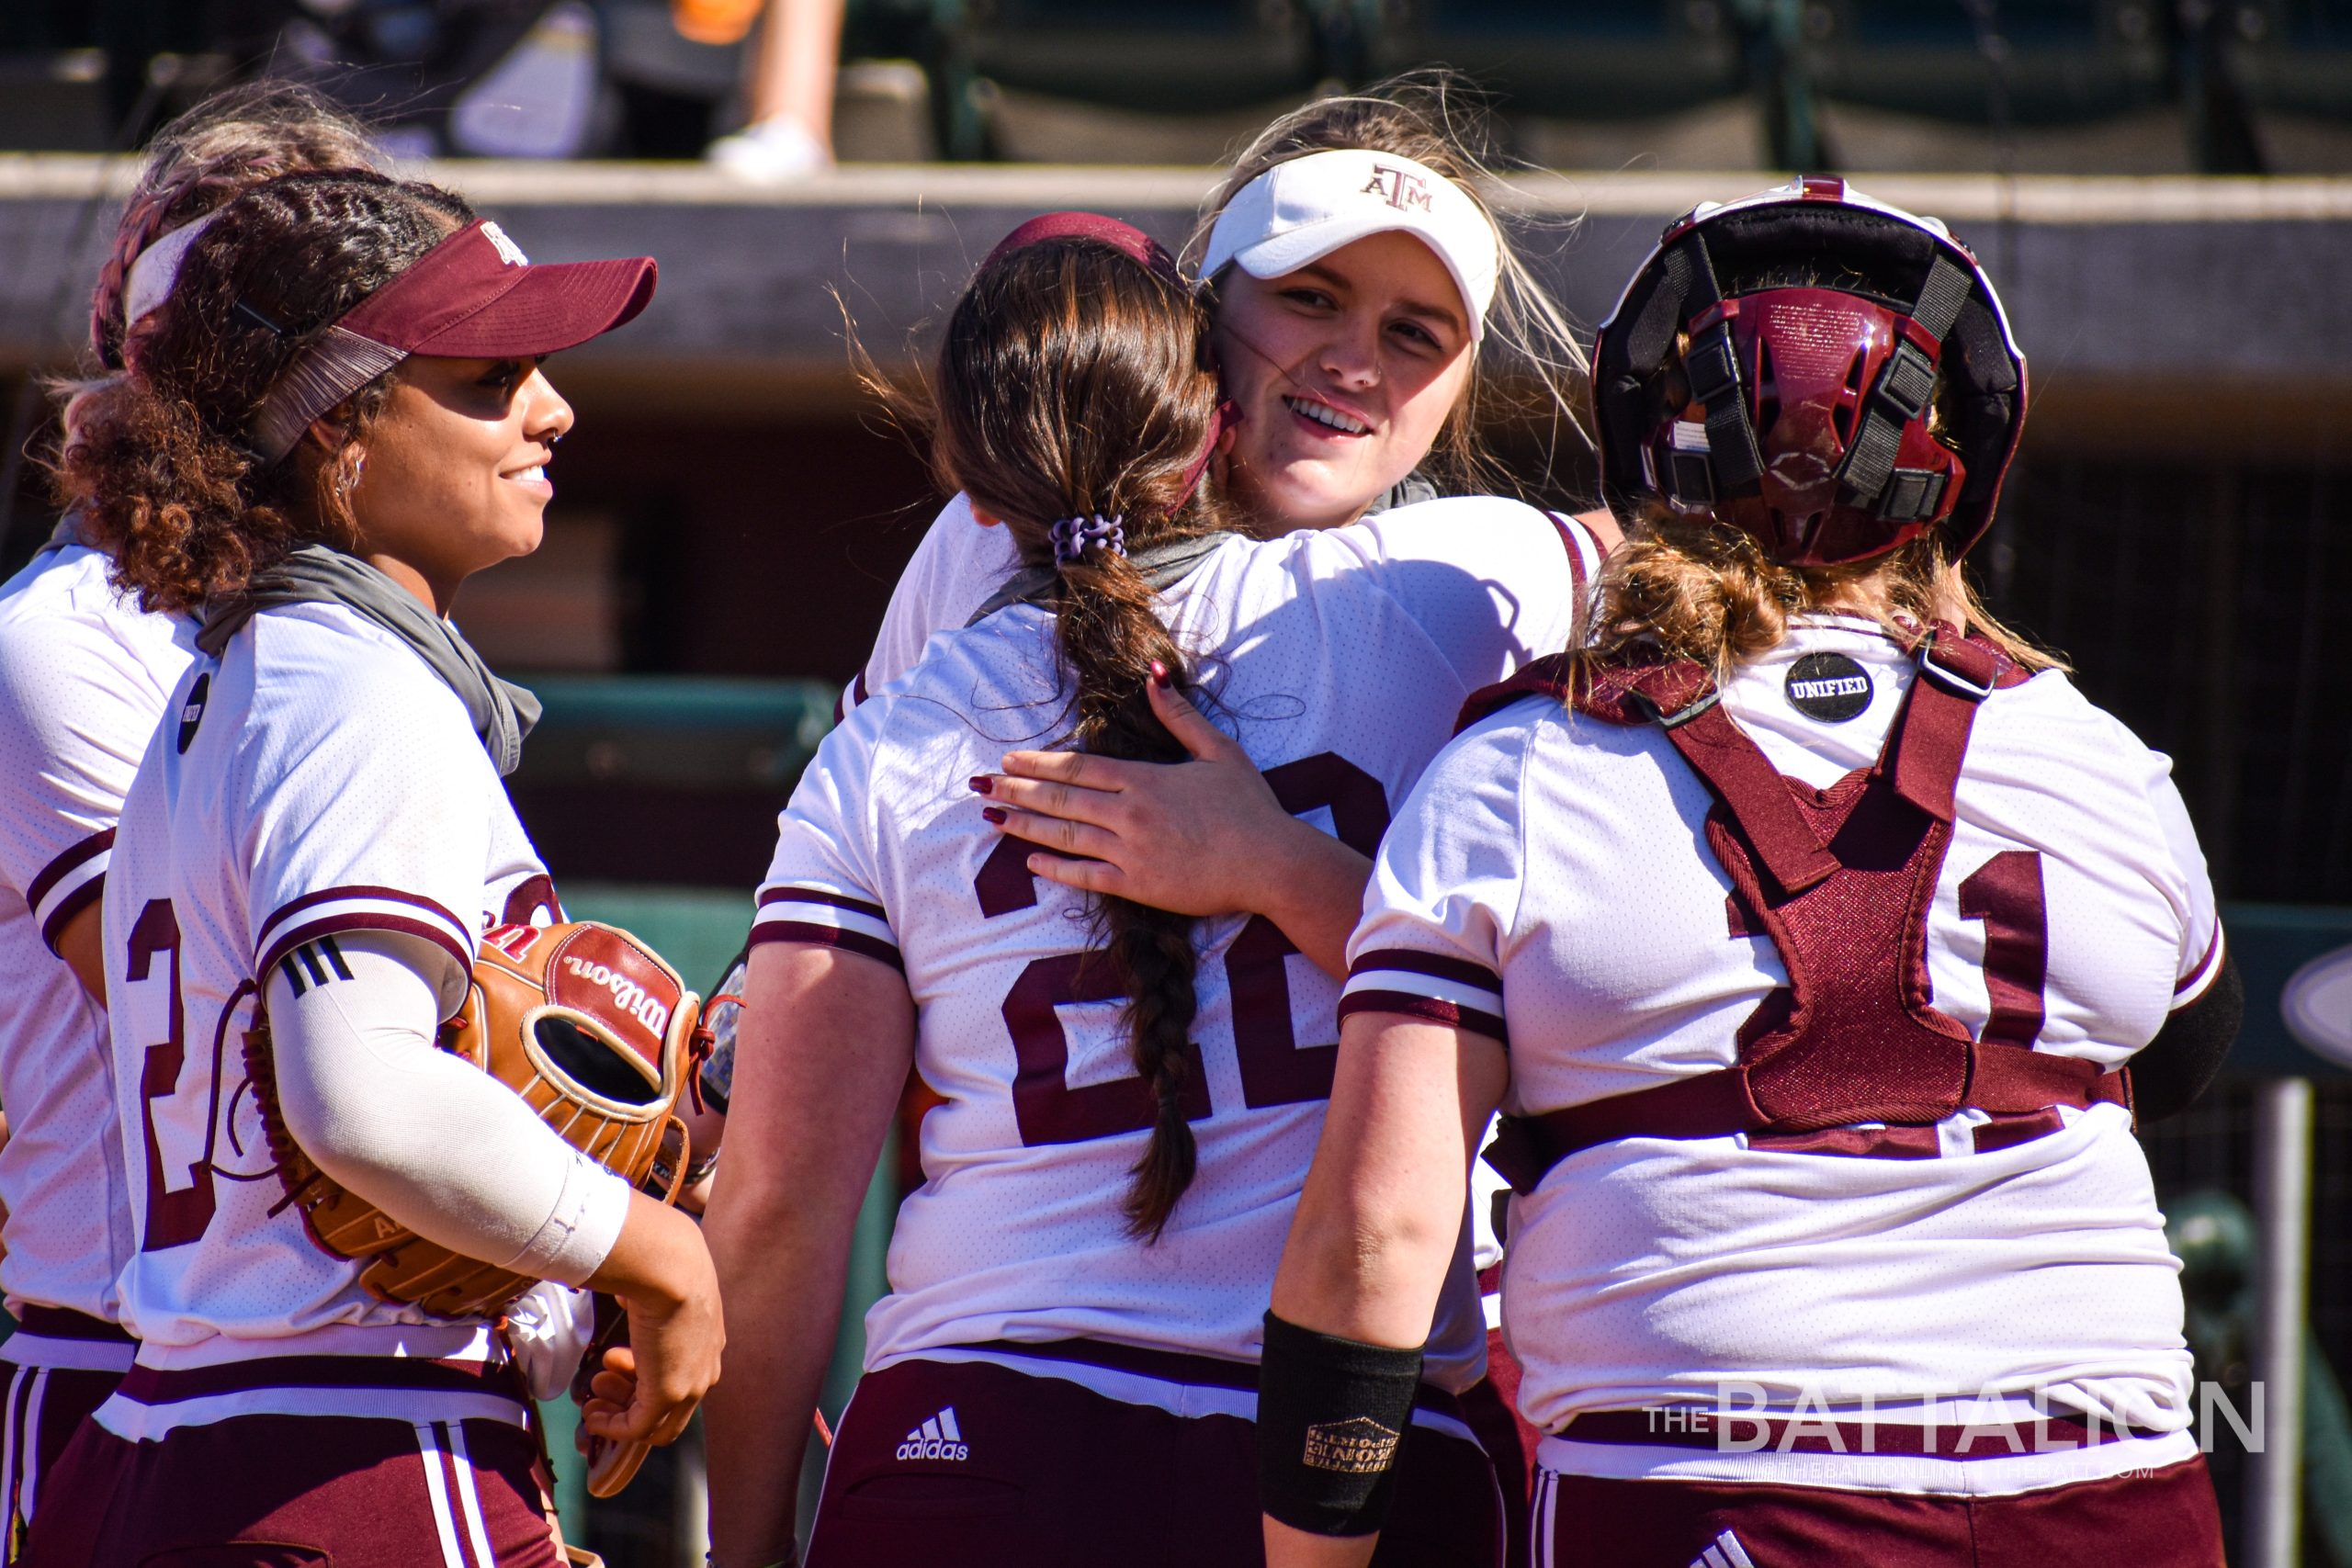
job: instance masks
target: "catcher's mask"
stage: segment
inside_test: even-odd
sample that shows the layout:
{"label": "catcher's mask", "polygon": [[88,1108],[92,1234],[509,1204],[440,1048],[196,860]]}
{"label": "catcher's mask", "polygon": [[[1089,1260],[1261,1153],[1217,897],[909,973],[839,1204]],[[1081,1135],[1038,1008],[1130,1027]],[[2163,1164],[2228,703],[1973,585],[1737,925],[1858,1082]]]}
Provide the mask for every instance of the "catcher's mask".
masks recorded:
{"label": "catcher's mask", "polygon": [[[1870,559],[1939,525],[1956,559],[1985,532],[2025,417],[2027,369],[1988,276],[1943,225],[1850,192],[1838,179],[1809,177],[1727,204],[1703,204],[1668,228],[1599,332],[1592,360],[1603,485],[1611,503],[1631,514],[1646,501],[1740,528],[1784,564],[1820,565]],[[1748,285],[1747,279],[1817,277],[1804,286]]]}

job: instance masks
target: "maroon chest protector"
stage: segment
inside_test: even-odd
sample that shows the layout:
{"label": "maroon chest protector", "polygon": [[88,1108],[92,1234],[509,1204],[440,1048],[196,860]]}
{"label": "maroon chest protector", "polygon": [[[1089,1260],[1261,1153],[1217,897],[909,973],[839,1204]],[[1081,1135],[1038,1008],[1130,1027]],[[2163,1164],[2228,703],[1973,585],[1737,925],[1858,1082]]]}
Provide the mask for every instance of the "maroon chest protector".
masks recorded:
{"label": "maroon chest protector", "polygon": [[1688,661],[1619,665],[1584,675],[1563,660],[1474,700],[1465,720],[1533,688],[1566,695],[1580,715],[1618,725],[1657,724],[1715,798],[1703,828],[1709,846],[1729,874],[1732,932],[1770,938],[1789,976],[1740,1026],[1736,1065],[1541,1115],[1506,1119],[1487,1159],[1521,1192],[1530,1191],[1555,1163],[1583,1148],[1622,1137],[1794,1134],[1865,1123],[1921,1128],[1970,1106],[2000,1115],[2130,1100],[2125,1073],[2102,1074],[2096,1064],[1973,1037],[1933,1004],[1927,961],[1927,919],[1952,831],[1954,792],[1978,705],[1996,688],[2025,677],[1990,649],[1945,631],[1918,645],[1919,671],[1876,765],[1818,791],[1784,777],[1722,707],[1707,672]]}

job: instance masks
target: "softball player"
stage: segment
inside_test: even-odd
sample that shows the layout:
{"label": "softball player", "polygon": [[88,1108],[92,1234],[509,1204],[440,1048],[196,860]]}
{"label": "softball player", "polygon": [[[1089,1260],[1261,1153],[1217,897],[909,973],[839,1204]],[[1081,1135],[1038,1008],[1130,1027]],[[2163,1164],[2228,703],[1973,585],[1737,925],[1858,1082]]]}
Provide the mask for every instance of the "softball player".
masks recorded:
{"label": "softball player", "polygon": [[[1348,528],[1251,541],[1214,491],[1195,492],[1223,422],[1201,308],[1162,252],[1124,224],[1065,214],[1023,228],[981,267],[954,313],[935,379],[935,465],[1016,539],[1025,568],[971,626],[935,639],[916,670],[858,706],[825,742],[786,811],[757,920],[729,1134],[707,1225],[734,1314],[809,1330],[750,1346],[710,1407],[714,1547],[729,1568],[789,1556],[800,1435],[838,1303],[850,1221],[910,1063],[944,1100],[922,1125],[922,1187],[899,1211],[888,1294],[867,1316],[865,1374],[834,1443],[810,1551],[820,1568],[914,1561],[943,1538],[967,1564],[1254,1560],[1257,1528],[1247,1502],[1258,1328],[1270,1269],[1322,1115],[1336,981],[1295,956],[1338,915],[1265,896],[1283,917],[1176,915],[1116,898],[1089,899],[1032,873],[1028,846],[990,832],[992,769],[1006,744],[1069,737],[1091,758],[1162,760],[1220,746],[1260,768],[1276,813],[1317,824],[1331,860],[1368,853],[1467,688],[1570,638],[1589,538],[1532,509],[1492,499],[1429,502]],[[1498,1562],[1501,1497],[1453,1396],[1478,1377],[1485,1333],[1467,1270],[1460,1271],[1414,1433],[1415,1534],[1396,1542],[1396,1562]],[[1423,248],[1453,324],[1431,334],[1448,358],[1467,355],[1482,305]],[[1169,697],[1179,672],[1233,730],[1227,737]]]}
{"label": "softball player", "polygon": [[[14,1121],[0,1163],[6,1258],[0,1273],[17,1329],[0,1347],[10,1371],[0,1458],[6,1550],[11,1551],[65,1441],[130,1367],[134,1346],[118,1324],[115,1277],[129,1256],[129,1201],[104,1059],[106,1027],[98,905],[124,793],[174,686],[193,655],[194,623],[187,615],[143,614],[107,581],[111,558],[70,513],[34,560],[0,589],[0,963],[17,981],[0,995],[0,1097]],[[293,168],[367,165],[373,152],[358,128],[300,88],[278,86],[227,94],[164,128],[148,150],[92,305],[92,343],[109,374],[125,374],[125,337],[167,293],[180,255],[205,219],[242,189]]]}
{"label": "softball player", "polygon": [[[63,466],[67,495],[149,610],[204,613],[196,654],[127,795],[104,897],[103,956],[132,1249],[120,1280],[122,1322],[141,1341],[136,1363],[52,1472],[27,1550],[33,1563],[133,1566],[266,1548],[296,1561],[481,1567],[558,1562],[519,1377],[486,1323],[437,1321],[361,1290],[357,1265],[312,1243],[271,1151],[287,1137],[331,1177],[431,1241],[527,1273],[628,1295],[638,1376],[628,1409],[591,1404],[585,1425],[616,1439],[673,1436],[715,1373],[720,1336],[710,1265],[693,1226],[572,1151],[505,1088],[434,1046],[435,1029],[461,1005],[481,931],[548,917],[554,894],[503,791],[535,705],[491,675],[443,616],[469,573],[537,545],[550,451],[572,420],[536,362],[630,319],[652,292],[650,259],[535,268],[503,233],[438,188],[340,171],[280,176],[237,197],[189,248],[155,325],[138,341],[139,373],[92,399]],[[250,1034],[266,1016],[276,1071],[254,1074]]]}
{"label": "softball player", "polygon": [[[1186,250],[1201,259],[1221,386],[1239,420],[1222,468],[1230,501],[1261,537],[1339,525],[1436,496],[1492,492],[1502,480],[1477,444],[1478,412],[1495,396],[1476,354],[1458,373],[1429,374],[1413,273],[1433,248],[1457,280],[1483,273],[1493,297],[1480,335],[1542,373],[1552,412],[1573,423],[1561,386],[1581,376],[1584,359],[1559,310],[1496,224],[1482,192],[1491,175],[1473,151],[1442,72],[1418,73],[1365,96],[1321,99],[1275,121],[1241,154]],[[1092,861],[1039,860],[1039,875],[1187,912],[1279,915],[1261,895],[1295,889],[1295,904],[1352,912],[1368,866],[1333,856],[1304,829],[1285,842],[1267,832],[1237,833],[1237,824],[1275,814],[1246,758],[1213,752],[1201,767],[1104,769],[1069,755],[1015,750],[1001,760],[1008,832],[1051,843],[1084,831]],[[1005,531],[977,526],[959,494],[929,529],[894,592],[871,658],[842,696],[845,708],[911,668],[933,634],[961,626],[1019,566]],[[1514,1425],[1504,1401],[1482,1387],[1465,1401],[1503,1468],[1527,1473],[1534,1433]],[[1473,1203],[1476,1263],[1483,1272],[1500,1261],[1487,1190]],[[1609,512],[1597,509],[1576,519],[1604,551],[1620,536]],[[1074,768],[1117,778],[1114,795],[1082,787]],[[1514,1375],[1497,1334],[1491,1346],[1498,1383]],[[1516,1486],[1509,1498],[1514,1542],[1525,1519]],[[1098,879],[1106,866],[1120,874],[1115,890]],[[1053,787],[1034,789],[1026,778],[1041,772]]]}
{"label": "softball player", "polygon": [[1954,563],[1986,528],[2025,412],[2025,371],[1988,279],[1940,226],[1808,179],[1684,220],[1635,276],[1594,350],[1606,479],[1649,512],[1604,575],[1599,641],[1473,703],[1469,726],[1430,767],[1384,845],[1351,953],[1334,1115],[1357,1134],[1319,1149],[1268,1314],[1261,1428],[1269,1555],[1277,1563],[1363,1562],[1382,1523],[1385,1469],[1430,1324],[1474,1130],[1500,1101],[1508,1114],[1493,1159],[1513,1180],[1504,1331],[1525,1369],[1521,1410],[1542,1429],[1534,1562],[1674,1568],[1806,1562],[2219,1563],[2216,1508],[2193,1433],[2180,1295],[2133,1123],[2182,1107],[2218,1066],[2240,1010],[2200,853],[2163,759],[2079,695],[2058,667],[1984,614]]}

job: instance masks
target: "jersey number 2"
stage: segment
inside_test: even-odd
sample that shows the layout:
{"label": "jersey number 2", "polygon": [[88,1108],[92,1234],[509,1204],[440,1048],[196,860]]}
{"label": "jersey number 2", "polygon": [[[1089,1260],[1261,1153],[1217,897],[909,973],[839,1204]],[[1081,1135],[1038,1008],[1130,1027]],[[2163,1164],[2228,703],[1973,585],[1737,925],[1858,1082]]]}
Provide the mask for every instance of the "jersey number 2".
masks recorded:
{"label": "jersey number 2", "polygon": [[154,1122],[154,1102],[175,1094],[186,1060],[186,1029],[180,970],[180,932],[171,902],[157,898],[145,904],[130,935],[126,979],[133,984],[150,979],[156,958],[168,954],[167,1036],[164,1042],[145,1047],[140,1083],[147,1175],[147,1210],[141,1250],[161,1250],[197,1241],[208,1226],[215,1211],[215,1190],[209,1157],[201,1156],[189,1165],[190,1186],[176,1191],[167,1190],[164,1163]]}
{"label": "jersey number 2", "polygon": [[[1080,1088],[1068,1085],[1069,1039],[1056,1010],[1064,1005],[1117,1000],[1123,996],[1108,965],[1079,952],[1032,961],[1006,997],[1002,1009],[1018,1064],[1012,1099],[1024,1146],[1076,1142],[1146,1131],[1154,1122],[1149,1087],[1135,1074]],[[1253,1109],[1328,1099],[1336,1060],[1337,1044],[1297,1045],[1292,1015],[1286,963],[1298,951],[1271,920],[1253,915],[1225,954],[1238,1063],[1245,1104]],[[1270,769],[1264,775],[1281,805],[1295,815],[1328,807],[1339,840],[1365,855],[1374,854],[1388,823],[1388,805],[1379,781],[1335,753],[1324,752]],[[1008,837],[986,859],[974,885],[984,917],[991,918],[1036,905],[1036,888],[1025,863],[1035,846]],[[1213,1111],[1205,1075],[1195,1044],[1183,1102],[1188,1121],[1203,1120]]]}

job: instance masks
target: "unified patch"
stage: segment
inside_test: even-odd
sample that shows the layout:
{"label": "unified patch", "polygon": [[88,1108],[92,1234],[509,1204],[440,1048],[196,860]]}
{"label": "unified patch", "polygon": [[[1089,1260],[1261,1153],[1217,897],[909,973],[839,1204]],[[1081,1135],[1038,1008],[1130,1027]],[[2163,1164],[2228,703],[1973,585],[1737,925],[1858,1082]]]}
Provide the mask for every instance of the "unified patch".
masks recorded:
{"label": "unified patch", "polygon": [[1785,694],[1790,705],[1809,717],[1824,723],[1840,723],[1855,717],[1867,709],[1874,694],[1871,675],[1858,661],[1840,652],[1814,652],[1795,660],[1785,680]]}

